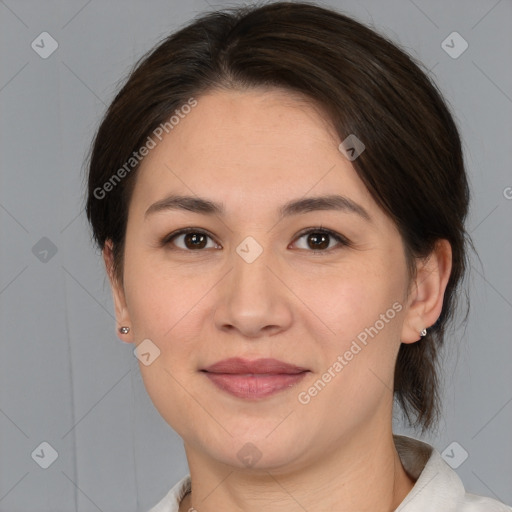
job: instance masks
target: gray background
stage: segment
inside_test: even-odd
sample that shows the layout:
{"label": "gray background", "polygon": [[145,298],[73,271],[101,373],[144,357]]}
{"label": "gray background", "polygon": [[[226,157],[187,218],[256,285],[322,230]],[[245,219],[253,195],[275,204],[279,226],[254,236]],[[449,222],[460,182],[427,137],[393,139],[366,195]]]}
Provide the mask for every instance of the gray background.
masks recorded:
{"label": "gray background", "polygon": [[[210,6],[204,1],[44,1],[0,0],[0,222],[0,310],[1,330],[0,393],[0,511],[147,511],[187,470],[181,441],[154,409],[143,386],[131,346],[116,339],[112,302],[99,253],[92,245],[83,210],[83,161],[102,113],[134,61],[168,33]],[[426,438],[441,452],[454,440],[470,454],[457,470],[468,490],[512,503],[512,272],[512,214],[511,140],[512,136],[512,4],[510,0],[435,1],[417,0],[334,0],[323,5],[335,7],[383,31],[429,67],[454,110],[462,132],[474,197],[468,226],[482,262],[474,258],[469,284],[472,306],[467,330],[459,329],[450,337],[444,365],[446,373],[444,418],[438,432]],[[470,44],[462,55],[454,60],[442,49],[441,42],[455,30]],[[58,42],[58,49],[45,60],[30,45],[45,30]],[[48,470],[38,466],[51,452],[37,447],[46,440],[59,454]],[[211,3],[211,7],[234,6],[237,2]],[[396,431],[415,435],[401,426],[397,420]],[[455,446],[455,458],[462,456],[461,448]]]}

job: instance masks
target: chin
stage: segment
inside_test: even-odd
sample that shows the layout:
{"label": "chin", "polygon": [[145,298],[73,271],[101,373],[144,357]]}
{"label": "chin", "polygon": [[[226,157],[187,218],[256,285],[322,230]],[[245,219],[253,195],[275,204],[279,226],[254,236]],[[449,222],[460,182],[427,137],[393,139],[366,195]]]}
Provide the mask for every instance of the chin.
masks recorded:
{"label": "chin", "polygon": [[[306,436],[298,432],[291,432],[284,429],[279,433],[267,428],[262,428],[256,433],[254,427],[250,433],[243,431],[234,436],[223,435],[219,440],[208,436],[208,440],[201,443],[202,449],[217,461],[240,470],[261,471],[278,471],[298,464],[299,459],[303,459],[304,454],[309,451]],[[274,429],[279,422],[274,422]]]}

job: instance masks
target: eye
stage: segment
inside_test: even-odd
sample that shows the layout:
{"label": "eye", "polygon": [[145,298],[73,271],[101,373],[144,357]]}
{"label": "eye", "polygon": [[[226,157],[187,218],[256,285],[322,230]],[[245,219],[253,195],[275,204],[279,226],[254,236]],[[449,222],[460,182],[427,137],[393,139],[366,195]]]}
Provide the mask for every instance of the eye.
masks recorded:
{"label": "eye", "polygon": [[194,228],[187,228],[171,234],[166,237],[162,242],[162,245],[167,245],[171,244],[182,250],[189,251],[196,251],[206,249],[217,249],[221,247],[215,242],[209,234],[204,231]]}
{"label": "eye", "polygon": [[295,242],[294,242],[297,248],[312,251],[325,252],[333,249],[340,248],[340,246],[349,246],[350,242],[340,234],[333,231],[322,228],[311,228],[299,235]]}
{"label": "eye", "polygon": [[[297,248],[317,252],[326,252],[344,246],[350,246],[350,241],[338,233],[321,227],[319,228],[311,228],[301,233],[294,243]],[[173,245],[181,250],[188,251],[200,251],[206,249],[221,249],[222,247],[214,241],[210,234],[202,230],[195,228],[187,228],[170,234],[162,240],[162,246]]]}

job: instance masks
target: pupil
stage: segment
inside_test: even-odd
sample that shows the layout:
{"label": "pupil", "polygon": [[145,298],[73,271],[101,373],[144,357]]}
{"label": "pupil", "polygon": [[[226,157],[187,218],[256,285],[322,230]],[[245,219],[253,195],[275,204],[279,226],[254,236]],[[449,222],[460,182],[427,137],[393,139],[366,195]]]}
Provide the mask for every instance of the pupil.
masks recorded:
{"label": "pupil", "polygon": [[308,245],[313,249],[326,249],[329,245],[329,235],[322,233],[313,233],[308,236]]}
{"label": "pupil", "polygon": [[206,247],[206,236],[202,234],[194,233],[189,233],[185,235],[185,244],[187,248],[192,249],[200,249]]}

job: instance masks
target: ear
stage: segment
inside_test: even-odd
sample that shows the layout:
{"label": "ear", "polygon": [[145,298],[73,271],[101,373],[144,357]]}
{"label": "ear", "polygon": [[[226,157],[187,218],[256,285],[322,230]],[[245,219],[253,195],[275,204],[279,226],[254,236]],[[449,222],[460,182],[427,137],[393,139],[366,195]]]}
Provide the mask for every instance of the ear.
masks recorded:
{"label": "ear", "polygon": [[113,243],[109,238],[105,243],[102,253],[107,273],[110,283],[112,291],[116,318],[116,334],[122,342],[133,343],[133,335],[132,330],[126,334],[121,334],[119,328],[123,326],[132,327],[131,321],[127,310],[125,296],[122,284],[118,280],[114,273]]}
{"label": "ear", "polygon": [[450,276],[452,265],[452,252],[450,243],[446,240],[440,239],[436,243],[434,250],[427,258],[417,260],[417,270],[415,279],[411,286],[408,303],[408,307],[403,326],[401,339],[402,343],[412,343],[417,341],[421,338],[420,333],[423,329],[427,329],[435,323],[441,314],[446,287]]}

